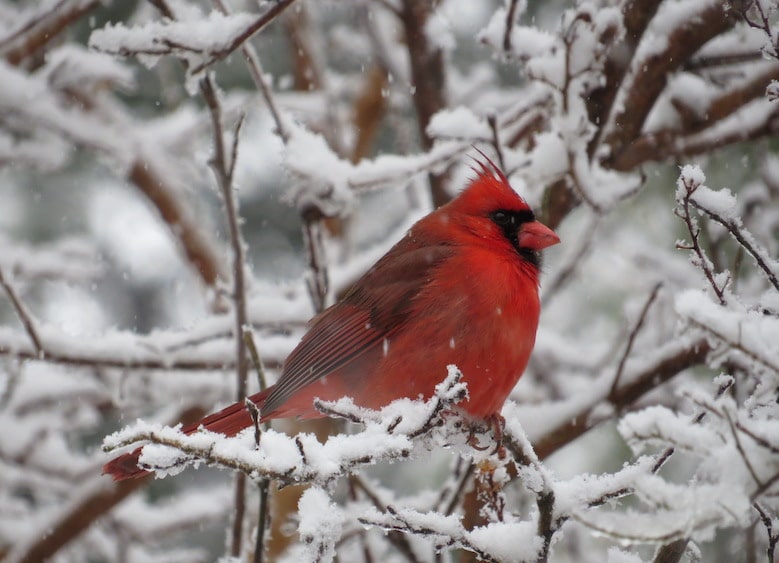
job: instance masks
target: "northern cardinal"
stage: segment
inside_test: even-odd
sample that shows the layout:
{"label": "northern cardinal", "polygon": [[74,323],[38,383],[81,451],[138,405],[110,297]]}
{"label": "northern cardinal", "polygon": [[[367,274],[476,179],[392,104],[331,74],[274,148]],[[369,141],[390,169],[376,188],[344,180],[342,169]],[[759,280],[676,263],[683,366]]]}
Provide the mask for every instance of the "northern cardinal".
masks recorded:
{"label": "northern cardinal", "polygon": [[[312,319],[308,331],[287,359],[277,384],[249,398],[261,409],[262,420],[289,417],[311,418],[324,416],[312,405],[315,398],[330,401],[349,395],[357,405],[377,409],[398,398],[429,398],[451,363],[462,371],[470,396],[459,406],[476,419],[495,417],[524,370],[535,342],[540,307],[538,294],[540,259],[539,251],[560,242],[554,231],[536,220],[527,203],[511,188],[505,175],[489,162],[481,164],[476,177],[458,197],[418,221],[398,243],[358,280],[340,301]],[[231,436],[254,424],[245,406],[241,401],[182,429],[189,434],[201,428]],[[141,448],[112,460],[103,470],[117,480],[144,476],[147,472],[137,466]]]}

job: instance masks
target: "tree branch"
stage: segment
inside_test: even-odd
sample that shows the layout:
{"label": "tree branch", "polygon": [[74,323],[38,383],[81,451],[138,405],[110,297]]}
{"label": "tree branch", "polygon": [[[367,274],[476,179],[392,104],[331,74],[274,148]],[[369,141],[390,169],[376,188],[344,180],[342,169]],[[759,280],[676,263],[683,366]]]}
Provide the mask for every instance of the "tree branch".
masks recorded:
{"label": "tree branch", "polygon": [[[91,526],[102,516],[107,513],[131,494],[147,485],[150,478],[144,478],[125,481],[118,483],[112,482],[101,476],[83,485],[84,495],[73,494],[76,502],[59,513],[54,521],[45,521],[38,533],[31,536],[37,539],[32,543],[20,545],[9,554],[8,560],[17,563],[37,563],[47,560]],[[173,417],[185,424],[197,421],[205,415],[205,410],[201,407],[190,407],[182,412],[179,417]]]}
{"label": "tree branch", "polygon": [[[675,376],[682,371],[703,362],[711,349],[704,338],[678,348],[675,352],[648,365],[638,373],[631,377],[630,382],[623,385],[612,393],[610,402],[620,410],[624,410],[647,393]],[[535,441],[534,448],[540,459],[544,459],[565,445],[576,439],[594,426],[591,417],[597,407],[608,400],[608,394],[605,394],[584,407],[568,421],[549,431]]]}
{"label": "tree branch", "polygon": [[226,47],[210,54],[208,59],[191,70],[192,74],[197,74],[213,64],[225,58],[237,49],[253,36],[260,31],[285,11],[295,0],[279,0],[271,4],[270,8],[255,20],[242,32],[235,37]]}
{"label": "tree branch", "polygon": [[[241,401],[247,394],[248,372],[249,367],[247,349],[243,336],[243,332],[248,323],[247,304],[245,282],[245,245],[239,227],[240,220],[237,201],[233,186],[233,175],[236,163],[238,142],[242,118],[238,122],[234,133],[231,157],[227,153],[221,106],[215,86],[209,75],[200,81],[201,92],[209,109],[213,126],[214,154],[212,165],[225,207],[229,229],[233,261],[233,296],[235,321],[236,371],[237,382],[236,391],[236,400]],[[242,534],[244,521],[246,477],[242,472],[236,475],[235,492],[235,510],[233,517],[231,552],[232,557],[239,557],[242,550]]]}
{"label": "tree branch", "polygon": [[732,26],[734,21],[728,13],[728,9],[724,2],[710,1],[699,13],[690,15],[675,29],[669,33],[664,49],[653,52],[644,59],[633,58],[632,70],[626,78],[621,89],[624,93],[621,102],[609,120],[610,124],[602,142],[611,147],[611,154],[606,161],[610,164],[620,159],[621,154],[625,149],[640,133],[646,118],[655,102],[665,86],[669,74],[681,66],[704,44]]}
{"label": "tree branch", "polygon": [[24,327],[33,345],[37,359],[44,359],[44,349],[40,337],[30,314],[12,286],[5,276],[0,267],[0,282],[19,319]]}
{"label": "tree branch", "polygon": [[[402,0],[401,20],[405,33],[410,65],[413,90],[413,100],[417,114],[417,122],[422,148],[429,151],[434,142],[427,132],[427,127],[433,115],[446,106],[444,89],[445,85],[445,73],[442,50],[429,42],[425,26],[434,9],[435,2],[431,0]],[[445,188],[444,174],[429,174],[433,206],[438,207],[449,201],[450,197]]]}

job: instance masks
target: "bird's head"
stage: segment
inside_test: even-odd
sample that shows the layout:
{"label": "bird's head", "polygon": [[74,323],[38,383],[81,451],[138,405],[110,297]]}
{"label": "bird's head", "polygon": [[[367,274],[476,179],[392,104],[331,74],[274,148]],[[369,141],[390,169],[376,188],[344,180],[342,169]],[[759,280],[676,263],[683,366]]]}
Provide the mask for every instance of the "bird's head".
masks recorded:
{"label": "bird's head", "polygon": [[462,225],[469,233],[488,243],[504,246],[508,244],[523,257],[536,266],[540,265],[540,251],[561,241],[555,232],[545,225],[538,221],[526,201],[519,196],[510,185],[506,177],[485,155],[485,161],[477,161],[478,168],[473,168],[477,175],[459,196],[441,210]]}

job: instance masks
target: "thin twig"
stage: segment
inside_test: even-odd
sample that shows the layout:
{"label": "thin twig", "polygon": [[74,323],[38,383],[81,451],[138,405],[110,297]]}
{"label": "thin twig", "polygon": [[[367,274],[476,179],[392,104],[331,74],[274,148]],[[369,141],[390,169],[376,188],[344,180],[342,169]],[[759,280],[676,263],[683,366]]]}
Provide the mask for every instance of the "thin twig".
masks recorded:
{"label": "thin twig", "polygon": [[727,409],[723,409],[724,415],[732,434],[736,446],[751,476],[758,487],[763,486],[763,482],[758,476],[755,469],[745,451],[738,436],[738,433]]}
{"label": "thin twig", "polygon": [[691,205],[727,229],[727,230],[736,240],[754,259],[758,265],[765,273],[768,279],[775,289],[779,292],[779,280],[776,273],[771,269],[767,262],[768,258],[765,254],[760,252],[754,247],[750,241],[751,236],[745,235],[746,228],[734,221],[726,219],[717,213],[692,200]]}
{"label": "thin twig", "polygon": [[[412,547],[405,535],[396,531],[390,531],[387,536],[389,540],[407,560],[413,563],[420,563],[414,552]],[[362,491],[375,508],[381,512],[386,513],[388,509],[378,496],[363,479],[360,475],[355,474],[350,477],[351,482]]]}
{"label": "thin twig", "polygon": [[[238,120],[234,133],[230,156],[227,153],[221,106],[215,86],[210,76],[206,76],[200,82],[201,93],[209,109],[212,121],[214,141],[214,157],[211,164],[224,201],[229,229],[233,260],[233,299],[234,303],[237,369],[237,401],[242,400],[247,395],[248,365],[247,347],[241,336],[248,319],[246,300],[244,242],[241,235],[238,203],[233,190],[233,177],[237,155],[239,134],[243,118]],[[246,476],[242,473],[237,473],[235,485],[235,510],[232,530],[231,555],[237,558],[241,553],[245,499]]]}
{"label": "thin twig", "polygon": [[609,398],[614,395],[618,387],[621,377],[623,373],[625,364],[631,352],[637,335],[641,329],[644,323],[649,310],[656,298],[663,283],[657,282],[653,288],[643,307],[635,324],[629,334],[626,347],[620,360],[609,393]]}
{"label": "thin twig", "polygon": [[767,480],[752,493],[750,496],[751,503],[755,501],[768,491],[779,481],[779,471],[771,477],[771,478]]}
{"label": "thin twig", "polygon": [[257,529],[254,552],[254,563],[263,563],[265,559],[265,539],[267,530],[270,528],[271,516],[269,509],[270,499],[270,483],[269,479],[262,479],[259,483],[259,512]]}
{"label": "thin twig", "polygon": [[512,0],[506,13],[505,32],[503,40],[503,49],[508,55],[512,49],[512,44],[511,33],[515,24],[517,7],[519,3],[518,0]]}
{"label": "thin twig", "polygon": [[767,563],[771,563],[775,561],[775,557],[774,557],[777,544],[779,541],[779,534],[773,534],[773,521],[771,517],[761,505],[757,501],[752,505],[758,513],[767,533],[768,545],[766,551],[767,559]]}
{"label": "thin twig", "polygon": [[24,305],[11,284],[6,278],[0,267],[0,284],[4,289],[18,317],[25,329],[33,345],[36,355],[38,359],[44,359],[45,353],[41,340],[31,316]]}
{"label": "thin twig", "polygon": [[252,360],[258,380],[259,388],[262,391],[268,387],[265,369],[255,342],[251,328],[248,326],[243,326],[243,339]]}
{"label": "thin twig", "polygon": [[296,0],[279,0],[271,4],[270,8],[248,26],[230,42],[227,46],[212,53],[207,60],[192,69],[192,74],[197,74],[205,69],[209,66],[225,58],[247,41],[250,38],[257,33],[274,20],[290,6]]}
{"label": "thin twig", "polygon": [[693,251],[697,258],[697,265],[703,272],[718,300],[723,307],[726,303],[724,288],[720,287],[714,278],[714,273],[711,268],[711,262],[702,248],[699,240],[700,230],[691,214],[690,208],[692,205],[692,196],[699,186],[699,184],[685,178],[681,178],[685,189],[685,193],[682,199],[682,211],[677,208],[673,211],[677,216],[683,220],[691,237],[691,244],[677,244],[677,248],[684,250],[689,250]]}
{"label": "thin twig", "polygon": [[487,116],[487,121],[490,127],[492,134],[492,141],[497,157],[499,166],[502,171],[506,172],[507,168],[500,142],[496,115],[494,112],[490,112]]}
{"label": "thin twig", "polygon": [[[266,80],[264,74],[258,53],[252,44],[247,41],[241,45],[241,50],[246,60],[249,71],[256,85],[264,99],[274,121],[276,125],[276,130],[282,141],[286,144],[289,138],[289,134],[284,126],[269,85]],[[229,15],[231,12],[224,0],[212,0],[213,4],[225,15]]]}
{"label": "thin twig", "polygon": [[[368,542],[366,540],[364,529],[358,534],[363,556],[364,563],[373,563],[373,559]],[[347,480],[349,499],[350,502],[354,502],[358,501],[356,484],[355,482],[356,476],[350,475]]]}
{"label": "thin twig", "polygon": [[593,242],[602,222],[602,215],[596,214],[591,214],[587,225],[580,232],[575,241],[576,247],[568,251],[568,258],[560,265],[552,279],[544,282],[544,291],[541,296],[542,304],[542,308],[546,306],[553,297],[571,280],[578,267],[582,264],[592,249]]}
{"label": "thin twig", "polygon": [[329,286],[329,277],[324,252],[322,237],[322,220],[320,211],[311,207],[301,213],[303,220],[303,231],[307,262],[309,274],[306,278],[306,284],[316,313],[322,312],[326,305]]}
{"label": "thin twig", "polygon": [[[269,510],[270,500],[270,480],[262,479],[258,482],[259,494],[258,521],[254,552],[254,563],[263,563],[265,555],[265,535],[269,526],[270,518]],[[266,374],[250,328],[245,325],[243,333],[243,338],[252,359],[258,379],[260,390],[265,390],[267,386]],[[249,408],[255,429],[255,440],[258,448],[261,431],[261,420],[259,408],[247,397],[245,401],[252,404]]]}
{"label": "thin twig", "polygon": [[[457,457],[457,464],[453,473],[453,478],[457,480],[449,487],[442,490],[438,500],[434,508],[435,511],[440,512],[446,515],[451,515],[457,506],[462,500],[462,495],[475,469],[475,464],[461,457]],[[466,466],[464,472],[462,469],[463,464]],[[448,497],[448,502],[444,504]]]}

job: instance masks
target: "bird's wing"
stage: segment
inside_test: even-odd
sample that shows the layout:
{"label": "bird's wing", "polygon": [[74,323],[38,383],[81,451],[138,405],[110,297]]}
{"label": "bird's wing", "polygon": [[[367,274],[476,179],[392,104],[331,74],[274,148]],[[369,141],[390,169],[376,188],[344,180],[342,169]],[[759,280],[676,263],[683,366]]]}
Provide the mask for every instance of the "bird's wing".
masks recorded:
{"label": "bird's wing", "polygon": [[265,414],[271,413],[282,405],[299,390],[313,382],[343,369],[369,351],[386,345],[385,341],[404,325],[412,308],[414,297],[428,282],[434,268],[453,253],[453,247],[444,244],[420,247],[407,238],[397,245],[354,285],[342,300],[313,319],[309,330],[287,359],[281,376],[262,407]]}

